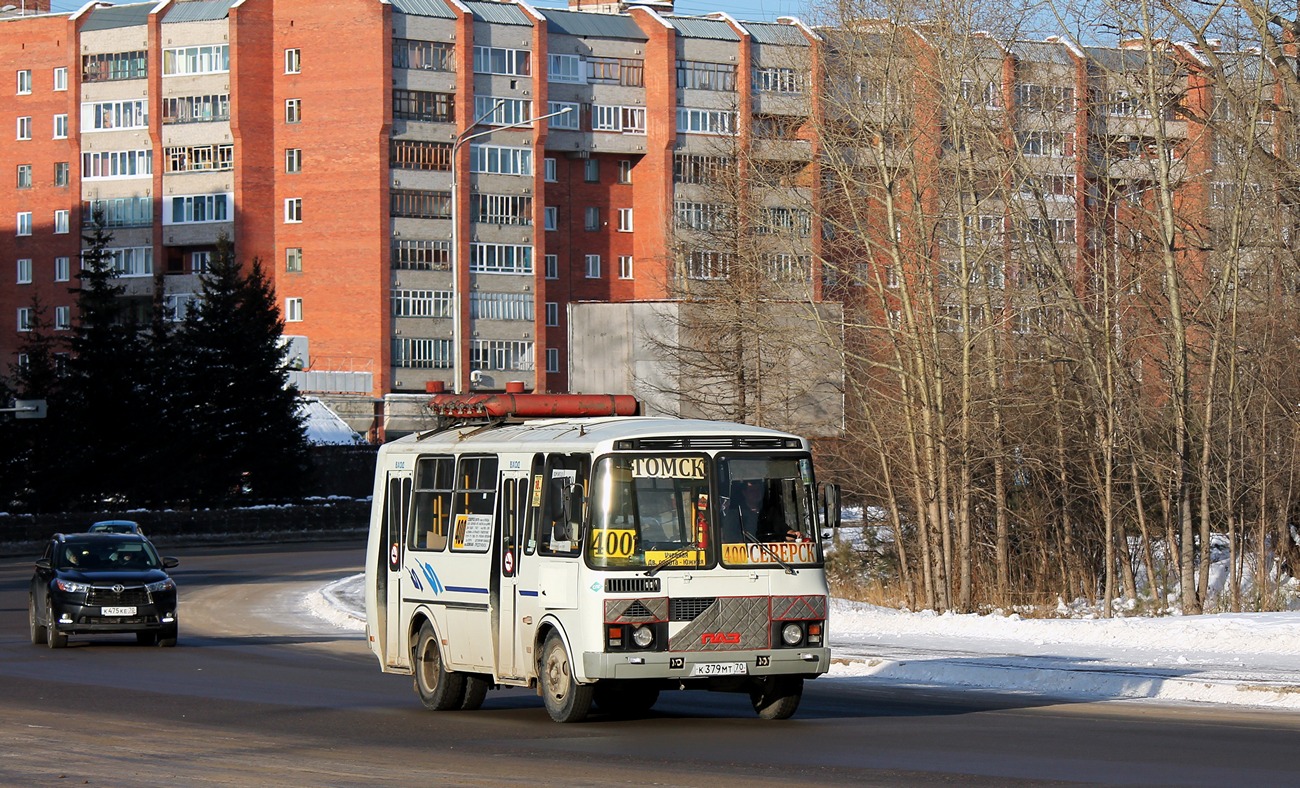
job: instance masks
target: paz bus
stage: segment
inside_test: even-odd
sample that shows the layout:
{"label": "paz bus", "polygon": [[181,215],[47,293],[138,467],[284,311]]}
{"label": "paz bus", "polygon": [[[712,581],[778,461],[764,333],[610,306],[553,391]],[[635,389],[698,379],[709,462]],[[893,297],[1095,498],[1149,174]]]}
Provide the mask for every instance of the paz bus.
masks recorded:
{"label": "paz bus", "polygon": [[774,430],[732,423],[642,416],[632,396],[509,394],[436,395],[430,404],[438,426],[386,444],[378,454],[366,563],[367,641],[384,672],[411,675],[421,703],[432,710],[477,709],[490,688],[535,687],[554,721],[579,722],[594,708],[614,716],[645,713],[668,688],[746,693],[760,718],[785,719],[797,710],[804,682],[828,671],[828,591],[823,565],[823,541],[839,523],[839,489],[816,483],[808,440]]}

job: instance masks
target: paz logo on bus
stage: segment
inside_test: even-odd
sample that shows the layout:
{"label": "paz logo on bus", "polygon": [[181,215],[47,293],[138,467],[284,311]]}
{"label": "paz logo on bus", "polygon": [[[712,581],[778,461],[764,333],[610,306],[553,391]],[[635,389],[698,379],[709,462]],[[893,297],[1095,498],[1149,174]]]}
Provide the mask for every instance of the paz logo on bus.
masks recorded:
{"label": "paz logo on bus", "polygon": [[713,632],[711,633],[703,633],[701,636],[701,643],[705,645],[717,645],[721,644],[732,645],[738,645],[741,641],[740,632]]}

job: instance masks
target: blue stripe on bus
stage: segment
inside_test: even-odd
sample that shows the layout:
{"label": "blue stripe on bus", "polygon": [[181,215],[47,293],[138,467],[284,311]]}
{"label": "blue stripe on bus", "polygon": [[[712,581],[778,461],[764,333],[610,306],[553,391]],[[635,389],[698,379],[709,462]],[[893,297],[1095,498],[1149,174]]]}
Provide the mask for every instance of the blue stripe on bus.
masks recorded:
{"label": "blue stripe on bus", "polygon": [[527,597],[538,597],[538,591],[531,591],[519,589],[519,595]]}
{"label": "blue stripe on bus", "polygon": [[488,588],[445,586],[445,590],[449,592],[458,592],[480,594],[489,594]]}

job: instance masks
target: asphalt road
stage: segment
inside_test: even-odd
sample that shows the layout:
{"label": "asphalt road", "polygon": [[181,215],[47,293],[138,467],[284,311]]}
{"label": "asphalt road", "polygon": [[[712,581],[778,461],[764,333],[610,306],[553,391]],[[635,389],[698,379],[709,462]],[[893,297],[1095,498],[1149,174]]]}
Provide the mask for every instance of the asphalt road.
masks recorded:
{"label": "asphalt road", "polygon": [[1300,785],[1295,745],[1300,739],[1300,714],[1147,705],[1054,703],[1044,699],[907,688],[883,689],[832,676],[809,684],[797,717],[784,723],[757,720],[743,696],[690,692],[665,694],[649,718],[552,724],[535,694],[523,690],[493,691],[480,711],[433,713],[421,709],[407,678],[382,674],[358,634],[341,632],[307,614],[300,601],[306,591],[358,569],[360,547],[296,546],[180,551],[181,643],[176,649],[140,647],[129,637],[73,638],[68,650],[54,651],[27,642],[26,597],[31,561],[0,560],[0,785],[160,786],[165,785],[689,785],[693,786],[973,784]]}

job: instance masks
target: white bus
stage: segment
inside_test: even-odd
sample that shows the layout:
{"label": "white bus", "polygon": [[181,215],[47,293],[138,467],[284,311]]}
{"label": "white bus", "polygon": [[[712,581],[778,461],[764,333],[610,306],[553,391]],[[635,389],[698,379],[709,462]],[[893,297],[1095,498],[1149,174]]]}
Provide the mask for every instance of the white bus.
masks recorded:
{"label": "white bus", "polygon": [[[383,446],[378,455],[366,564],[367,639],[384,672],[412,675],[423,705],[434,710],[478,709],[490,687],[535,687],[554,721],[581,721],[594,705],[604,713],[627,715],[649,711],[664,688],[747,692],[759,717],[784,720],[796,711],[805,681],[828,671],[828,595],[821,542],[839,522],[839,491],[833,484],[817,489],[809,444],[804,438],[768,429],[729,423],[640,416],[564,417],[564,413],[593,413],[580,396],[478,395],[475,407],[463,407],[464,397],[439,395],[434,404],[455,418],[444,428],[408,436]],[[519,421],[514,415],[530,410],[555,417]],[[610,412],[630,412],[621,401]]]}

